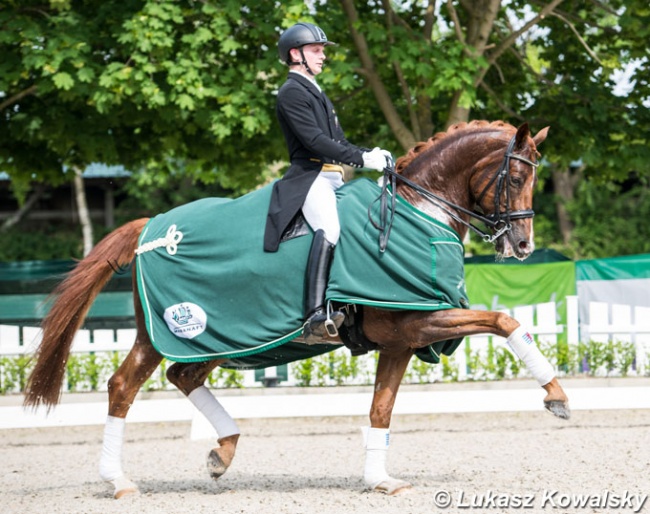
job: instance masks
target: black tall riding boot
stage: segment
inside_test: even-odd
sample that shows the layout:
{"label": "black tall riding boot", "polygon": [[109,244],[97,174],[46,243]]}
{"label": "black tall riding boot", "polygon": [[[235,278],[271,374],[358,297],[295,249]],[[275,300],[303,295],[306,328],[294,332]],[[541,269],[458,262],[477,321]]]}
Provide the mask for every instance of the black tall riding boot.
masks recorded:
{"label": "black tall riding boot", "polygon": [[327,336],[338,336],[338,329],[344,321],[344,314],[339,311],[331,312],[328,317],[324,304],[331,262],[335,246],[325,239],[324,230],[317,230],[314,235],[308,259],[306,278],[306,321],[303,328],[303,335],[305,343],[317,343]]}

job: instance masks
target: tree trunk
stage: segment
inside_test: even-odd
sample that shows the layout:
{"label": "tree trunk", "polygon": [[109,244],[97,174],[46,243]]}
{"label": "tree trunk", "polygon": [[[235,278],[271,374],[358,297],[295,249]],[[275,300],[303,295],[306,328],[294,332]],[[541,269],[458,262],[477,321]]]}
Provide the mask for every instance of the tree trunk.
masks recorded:
{"label": "tree trunk", "polygon": [[575,199],[575,189],[582,177],[582,169],[578,168],[574,171],[570,168],[562,170],[551,169],[554,192],[556,199],[556,211],[560,233],[561,233],[562,240],[565,245],[569,244],[572,238],[572,233],[574,225],[568,213],[566,206]]}
{"label": "tree trunk", "polygon": [[82,229],[83,243],[83,252],[84,258],[90,252],[93,246],[93,229],[87,203],[83,178],[82,175],[83,171],[79,168],[75,166],[74,171],[74,188],[80,224]]}
{"label": "tree trunk", "polygon": [[348,26],[356,49],[363,67],[362,71],[384,115],[387,122],[400,145],[406,150],[410,149],[418,142],[413,133],[402,120],[390,96],[377,72],[364,35],[357,30],[358,15],[353,0],[341,0],[341,4],[346,16],[348,22]]}
{"label": "tree trunk", "polygon": [[459,102],[463,91],[456,91],[454,94],[451,102],[447,120],[445,125],[445,129],[447,129],[453,125],[458,123],[465,122],[469,121],[470,108],[462,107]]}
{"label": "tree trunk", "polygon": [[[489,68],[494,65],[500,56],[514,45],[518,37],[522,35],[541,20],[550,15],[564,0],[552,0],[541,8],[539,12],[522,26],[497,44],[495,48],[488,50],[488,44],[501,4],[501,0],[470,0],[462,1],[463,6],[469,13],[466,35],[461,31],[459,19],[451,0],[447,0],[447,6],[456,26],[456,33],[459,40],[466,45],[466,54],[475,58],[482,56],[486,57],[489,65],[478,71],[474,79],[473,88],[479,88]],[[451,103],[446,126],[449,127],[455,123],[468,121],[470,113],[469,108],[458,105],[464,91],[459,89],[454,96]]]}
{"label": "tree trunk", "polygon": [[[464,2],[463,5],[467,10],[469,15],[466,34],[462,34],[459,27],[456,28],[458,37],[465,43],[467,52],[471,58],[478,58],[483,56],[486,50],[489,37],[492,31],[500,8],[501,0],[479,0],[470,2]],[[469,121],[470,107],[461,106],[460,101],[464,91],[460,90],[455,92],[451,103],[446,126],[447,128],[456,123]],[[448,9],[453,9],[451,2],[448,2]],[[480,80],[473,86],[478,87]],[[458,18],[454,13],[453,15],[457,20]]]}
{"label": "tree trunk", "polygon": [[35,190],[22,207],[6,220],[0,227],[0,232],[4,232],[21,221],[25,217],[40,198],[45,190],[45,185],[40,183],[35,186]]}

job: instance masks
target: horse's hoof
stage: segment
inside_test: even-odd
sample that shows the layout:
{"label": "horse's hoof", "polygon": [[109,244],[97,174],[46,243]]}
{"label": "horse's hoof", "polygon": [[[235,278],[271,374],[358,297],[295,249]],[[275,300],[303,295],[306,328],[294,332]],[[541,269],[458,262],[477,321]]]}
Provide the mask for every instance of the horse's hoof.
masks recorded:
{"label": "horse's hoof", "polygon": [[119,478],[114,480],[109,481],[114,487],[114,498],[118,500],[124,497],[135,495],[139,494],[139,490],[137,486],[132,482],[128,479],[124,477]]}
{"label": "horse's hoof", "polygon": [[212,449],[209,454],[207,460],[207,468],[211,478],[216,481],[219,478],[227,471],[228,467],[223,461],[215,449]]}
{"label": "horse's hoof", "polygon": [[115,499],[118,500],[124,497],[130,496],[137,495],[140,493],[138,488],[136,487],[134,488],[129,488],[118,490],[115,491],[114,496]]}
{"label": "horse's hoof", "polygon": [[544,401],[544,405],[547,411],[548,411],[557,417],[568,420],[571,416],[571,412],[568,406],[568,403],[558,400],[552,400],[548,401]]}
{"label": "horse's hoof", "polygon": [[391,478],[381,482],[373,488],[373,491],[378,492],[384,493],[391,496],[403,494],[411,490],[413,486],[408,482],[396,479]]}

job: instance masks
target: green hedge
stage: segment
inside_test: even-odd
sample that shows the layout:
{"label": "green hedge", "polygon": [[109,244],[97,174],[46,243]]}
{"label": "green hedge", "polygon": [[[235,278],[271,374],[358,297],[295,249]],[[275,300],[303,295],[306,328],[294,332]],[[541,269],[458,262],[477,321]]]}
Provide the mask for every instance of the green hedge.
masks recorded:
{"label": "green hedge", "polygon": [[[111,375],[115,372],[126,356],[126,352],[102,352],[104,353],[74,354],[70,355],[67,366],[66,375],[66,390],[72,392],[82,392],[106,390],[106,384]],[[27,378],[33,366],[31,356],[21,355],[19,356],[6,356],[0,357],[0,394],[17,393],[24,391]],[[208,383],[215,388],[239,388],[243,387],[244,374],[240,371],[223,369],[219,368],[213,371],[208,378]],[[163,390],[175,388],[166,378],[166,371],[169,361],[163,360],[161,364],[150,378],[143,385],[142,390],[146,391]]]}
{"label": "green hedge", "polygon": [[[540,350],[558,370],[560,376],[627,376],[633,372],[636,358],[635,344],[623,341],[605,342],[590,341],[573,346],[565,343],[540,345]],[[342,348],[327,354],[293,363],[289,366],[296,386],[368,385],[373,383],[378,356],[376,352],[360,357],[352,357],[346,349]],[[66,390],[73,392],[106,390],[107,380],[117,369],[126,356],[126,352],[109,352],[94,354],[71,354],[67,365]],[[520,361],[504,347],[489,344],[486,351],[475,351],[465,348],[467,380],[488,381],[521,378],[528,376]],[[440,365],[430,365],[414,357],[406,370],[403,383],[422,384],[437,382],[454,382],[459,380],[459,365],[455,353],[452,357],[443,356]],[[30,356],[0,356],[0,394],[22,392],[33,363]],[[243,371],[216,368],[208,378],[208,384],[214,388],[242,388],[244,383]],[[141,388],[147,391],[174,389],[165,376],[169,361],[163,360],[160,366]],[[644,372],[650,376],[650,365]]]}

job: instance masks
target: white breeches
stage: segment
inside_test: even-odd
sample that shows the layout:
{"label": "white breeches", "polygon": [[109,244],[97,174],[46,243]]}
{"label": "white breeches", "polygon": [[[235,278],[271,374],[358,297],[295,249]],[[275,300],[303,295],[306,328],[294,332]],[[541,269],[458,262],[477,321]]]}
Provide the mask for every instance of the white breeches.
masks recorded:
{"label": "white breeches", "polygon": [[340,228],[335,191],[344,184],[341,174],[337,172],[320,172],[318,176],[312,185],[302,207],[303,214],[307,222],[314,231],[321,229],[324,231],[326,240],[335,246],[339,240],[340,232]]}

